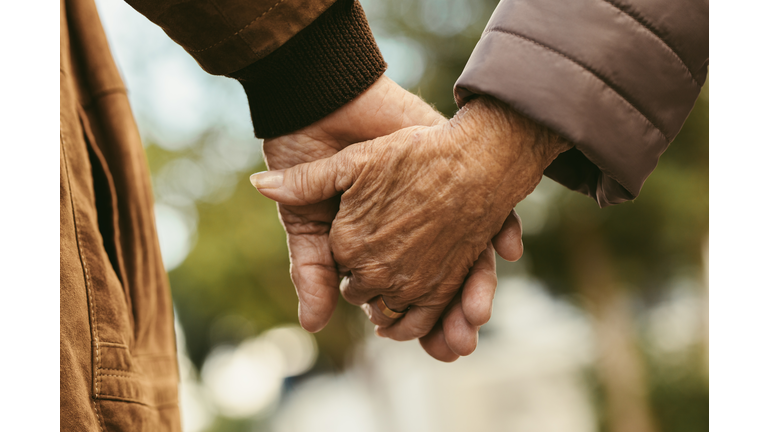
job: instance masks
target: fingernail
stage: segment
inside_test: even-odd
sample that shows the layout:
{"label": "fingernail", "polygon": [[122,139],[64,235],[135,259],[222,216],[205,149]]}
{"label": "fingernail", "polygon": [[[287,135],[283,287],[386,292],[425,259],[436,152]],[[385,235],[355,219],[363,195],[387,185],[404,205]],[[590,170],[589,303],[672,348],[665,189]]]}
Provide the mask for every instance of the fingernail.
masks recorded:
{"label": "fingernail", "polygon": [[385,337],[383,333],[381,328],[377,325],[374,329],[374,333],[379,337],[385,338],[383,337]]}
{"label": "fingernail", "polygon": [[258,189],[273,189],[281,187],[283,183],[283,178],[284,176],[282,171],[263,171],[251,175],[250,180],[253,186]]}

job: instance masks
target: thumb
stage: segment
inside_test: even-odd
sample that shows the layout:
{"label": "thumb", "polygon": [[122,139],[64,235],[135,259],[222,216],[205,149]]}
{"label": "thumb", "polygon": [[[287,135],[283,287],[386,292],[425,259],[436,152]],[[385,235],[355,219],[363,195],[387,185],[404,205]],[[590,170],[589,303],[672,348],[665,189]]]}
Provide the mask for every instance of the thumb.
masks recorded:
{"label": "thumb", "polygon": [[250,176],[250,181],[259,191],[264,196],[283,204],[292,205],[305,205],[320,202],[332,197],[352,186],[367,161],[367,155],[365,143],[350,146],[331,157],[308,163],[300,164],[284,170],[267,171],[256,173]]}

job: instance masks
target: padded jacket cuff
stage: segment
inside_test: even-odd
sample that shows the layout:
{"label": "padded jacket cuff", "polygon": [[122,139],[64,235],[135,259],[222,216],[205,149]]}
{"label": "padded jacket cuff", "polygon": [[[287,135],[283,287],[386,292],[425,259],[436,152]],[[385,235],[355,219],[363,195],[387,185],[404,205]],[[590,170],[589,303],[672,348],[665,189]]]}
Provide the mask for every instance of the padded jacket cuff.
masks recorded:
{"label": "padded jacket cuff", "polygon": [[694,105],[707,74],[708,56],[708,2],[701,0],[678,0],[673,8],[632,0],[530,0],[522,2],[502,0],[454,88],[454,95],[460,106],[479,93],[489,95],[506,103],[514,110],[549,128],[574,144],[574,148],[558,157],[544,173],[569,188],[591,195],[602,207],[634,199],[672,139],[676,136]]}
{"label": "padded jacket cuff", "polygon": [[357,0],[339,0],[311,24],[271,54],[247,67],[229,75],[242,83],[248,98],[255,134],[259,138],[277,137],[297,130],[323,118],[360,94],[376,81],[386,71],[386,65],[373,37],[361,6]]}

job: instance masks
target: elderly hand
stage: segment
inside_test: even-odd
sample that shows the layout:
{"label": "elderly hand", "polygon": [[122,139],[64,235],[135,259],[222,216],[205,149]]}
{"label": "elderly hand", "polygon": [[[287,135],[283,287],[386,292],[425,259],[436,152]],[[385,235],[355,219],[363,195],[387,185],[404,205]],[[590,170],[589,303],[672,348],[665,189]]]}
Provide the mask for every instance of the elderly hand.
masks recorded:
{"label": "elderly hand", "polygon": [[[299,164],[329,157],[352,143],[373,139],[412,125],[435,125],[445,123],[445,119],[419,98],[404,90],[386,77],[382,77],[366,92],[322,120],[292,134],[264,141],[263,151],[270,170],[282,170]],[[331,252],[328,233],[339,206],[338,196],[310,204],[298,206],[278,204],[279,213],[287,234],[291,260],[291,274],[299,299],[299,316],[302,326],[309,331],[317,331],[324,327],[332,315],[338,296],[339,275]],[[459,298],[443,319],[444,324],[435,326],[430,334],[421,341],[426,351],[435,358],[445,361],[455,360],[458,356],[454,351],[469,353],[476,344],[478,326],[488,320],[471,324],[465,317],[465,312]],[[483,315],[478,310],[490,312],[495,286],[495,258],[491,247],[478,261],[467,281],[466,297],[469,301],[468,312],[470,316]],[[516,260],[522,253],[521,233],[519,220],[513,212],[497,244],[500,253],[505,259]]]}
{"label": "elderly hand", "polygon": [[[451,346],[446,321],[457,308],[459,289],[463,286],[461,306],[467,328],[486,322],[490,315],[490,305],[482,291],[478,294],[470,279],[483,280],[476,275],[492,277],[495,289],[495,273],[484,257],[492,256],[491,241],[499,233],[516,218],[508,218],[516,204],[531,192],[541,179],[543,171],[556,156],[570,147],[568,143],[546,129],[516,114],[505,105],[491,98],[481,97],[470,102],[449,122],[427,127],[411,127],[374,140],[350,146],[331,157],[281,170],[258,173],[251,180],[263,195],[287,206],[302,206],[330,199],[342,192],[339,211],[333,222],[328,241],[344,278],[340,291],[347,301],[364,307],[377,327],[377,333],[399,341],[420,338],[430,354],[439,351],[428,344],[440,337],[430,332],[443,314],[443,327],[448,345],[454,353],[463,351],[462,341]],[[395,320],[381,313],[375,302],[380,294],[391,309],[410,308],[402,318]],[[480,257],[479,269],[467,276]],[[328,290],[334,284],[328,278]]]}

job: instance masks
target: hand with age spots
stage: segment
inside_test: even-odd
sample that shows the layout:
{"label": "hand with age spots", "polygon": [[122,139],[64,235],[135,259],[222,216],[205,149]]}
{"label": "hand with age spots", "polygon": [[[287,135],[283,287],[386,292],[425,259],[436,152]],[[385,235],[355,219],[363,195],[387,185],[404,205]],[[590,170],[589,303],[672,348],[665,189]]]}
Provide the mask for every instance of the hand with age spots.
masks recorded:
{"label": "hand with age spots", "polygon": [[[556,135],[518,115],[499,102],[485,97],[472,100],[449,122],[434,117],[433,126],[413,126],[360,144],[336,146],[340,151],[332,156],[286,169],[270,164],[271,171],[254,175],[251,179],[262,194],[281,203],[281,216],[289,236],[293,266],[292,272],[301,303],[300,317],[305,328],[318,329],[326,323],[335,304],[337,268],[344,277],[340,289],[347,302],[363,306],[379,334],[399,341],[420,338],[425,350],[438,359],[448,360],[471,353],[477,345],[477,329],[489,319],[496,282],[493,244],[499,248],[502,256],[516,260],[522,251],[519,222],[512,209],[537,186],[547,165],[570,145]],[[395,320],[382,314],[375,302],[380,295],[392,310],[409,308],[404,317]],[[312,140],[329,142],[317,135]]]}
{"label": "hand with age spots", "polygon": [[[325,118],[295,133],[264,141],[264,156],[270,170],[282,170],[300,164],[332,156],[351,144],[385,135],[409,126],[420,125],[432,126],[447,123],[445,119],[422,100],[403,89],[386,77],[382,77],[364,93]],[[303,327],[310,331],[318,331],[326,325],[334,310],[339,292],[339,273],[330,248],[329,233],[339,207],[339,197],[335,196],[307,205],[278,204],[280,218],[286,231],[291,261],[291,274],[299,299],[299,319]],[[420,341],[430,355],[442,361],[453,361],[461,354],[467,355],[476,347],[478,327],[489,320],[496,283],[495,257],[490,243],[488,249],[478,260],[466,282],[463,298],[458,294],[441,322],[437,322],[430,334]],[[504,259],[517,260],[522,253],[521,233],[519,220],[513,211],[506,225],[495,244]],[[375,323],[382,323],[368,306],[363,307]]]}

